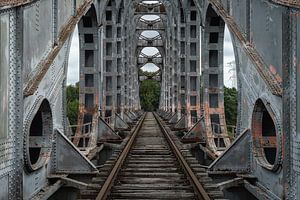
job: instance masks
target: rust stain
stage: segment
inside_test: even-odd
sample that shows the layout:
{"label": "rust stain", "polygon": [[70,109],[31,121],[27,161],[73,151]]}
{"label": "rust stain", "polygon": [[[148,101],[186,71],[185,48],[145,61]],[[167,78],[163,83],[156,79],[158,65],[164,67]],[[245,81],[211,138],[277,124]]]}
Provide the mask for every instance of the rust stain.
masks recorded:
{"label": "rust stain", "polygon": [[295,12],[297,11],[293,12],[290,14],[291,16],[300,17],[300,12]]}
{"label": "rust stain", "polygon": [[276,68],[272,65],[270,65],[269,68],[272,74],[277,74],[277,72]]}
{"label": "rust stain", "polygon": [[277,81],[277,82],[282,83],[282,79],[281,75],[277,73],[277,70],[275,66],[271,65],[269,67],[270,72],[274,75],[274,76]]}
{"label": "rust stain", "polygon": [[71,17],[63,28],[59,34],[58,40],[54,45],[52,49],[45,59],[40,61],[38,65],[37,66],[38,69],[36,74],[30,79],[24,90],[24,97],[28,96],[33,95],[41,81],[44,77],[51,65],[61,49],[68,38],[70,36],[76,25],[84,14],[87,12],[93,2],[93,0],[86,0],[77,10],[77,11],[76,15]]}
{"label": "rust stain", "polygon": [[238,24],[234,21],[233,17],[229,15],[220,0],[209,0],[209,2],[213,5],[215,9],[218,13],[221,16],[228,26],[228,27],[234,34],[242,44],[242,46],[245,52],[256,68],[261,76],[264,80],[274,95],[281,96],[282,96],[283,91],[282,87],[281,82],[278,81],[270,71],[257,51],[253,45],[247,41],[244,35],[240,30]]}
{"label": "rust stain", "polygon": [[271,0],[275,3],[280,4],[286,6],[300,8],[300,1],[298,0]]}
{"label": "rust stain", "polygon": [[280,83],[282,83],[282,78],[278,73],[275,77],[276,80]]}
{"label": "rust stain", "polygon": [[277,145],[277,141],[276,136],[271,136],[267,137],[261,136],[256,137],[254,139],[256,143],[257,141],[256,145],[259,145],[256,147],[265,148],[270,148],[275,147],[276,149]]}
{"label": "rust stain", "polygon": [[33,0],[8,0],[4,1],[0,1],[0,7],[6,7],[10,8],[20,6],[33,2]]}
{"label": "rust stain", "polygon": [[[78,127],[77,125],[76,131],[74,137],[73,143],[75,146],[79,146],[78,145],[81,137],[82,138],[84,134],[82,131],[82,129],[84,125],[84,117],[87,112],[93,116],[93,119],[97,118],[98,114],[97,107],[99,106],[95,105],[94,108],[85,108],[85,105],[80,103],[79,108],[77,123]],[[92,120],[92,126],[95,126],[95,124]]]}

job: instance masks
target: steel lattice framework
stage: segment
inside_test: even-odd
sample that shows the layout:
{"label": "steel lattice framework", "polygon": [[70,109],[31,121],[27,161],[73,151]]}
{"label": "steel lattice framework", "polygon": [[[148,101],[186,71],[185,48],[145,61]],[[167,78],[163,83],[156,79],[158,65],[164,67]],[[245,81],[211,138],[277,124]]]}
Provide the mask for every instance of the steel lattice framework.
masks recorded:
{"label": "steel lattice framework", "polygon": [[[178,130],[193,128],[185,135],[186,139],[203,140],[210,151],[219,156],[209,168],[213,171],[223,171],[235,173],[247,173],[256,178],[258,183],[255,187],[248,182],[244,182],[247,190],[253,193],[258,190],[257,198],[280,199],[300,199],[300,97],[299,93],[300,81],[300,0],[162,0],[158,1],[120,0],[6,0],[0,2],[0,96],[0,158],[0,199],[30,199],[49,184],[49,176],[56,173],[75,174],[96,172],[96,167],[76,149],[87,126],[92,139],[88,144],[96,146],[96,140],[120,140],[119,136],[113,133],[111,127],[127,129],[127,125],[134,116],[133,112],[141,109],[139,97],[139,69],[147,63],[154,63],[160,68],[155,77],[161,84],[160,108]],[[232,144],[228,137],[224,110],[223,55],[224,25],[229,27],[233,43],[237,71],[238,95],[238,107],[237,138]],[[66,112],[66,85],[69,55],[72,35],[78,25],[80,46],[80,106],[77,131],[72,142],[67,138],[70,133]],[[146,55],[141,51],[146,47],[155,47],[159,52],[154,55]],[[158,36],[152,38],[146,37],[141,33],[149,30],[158,32]],[[152,16],[148,21],[144,16]]]}

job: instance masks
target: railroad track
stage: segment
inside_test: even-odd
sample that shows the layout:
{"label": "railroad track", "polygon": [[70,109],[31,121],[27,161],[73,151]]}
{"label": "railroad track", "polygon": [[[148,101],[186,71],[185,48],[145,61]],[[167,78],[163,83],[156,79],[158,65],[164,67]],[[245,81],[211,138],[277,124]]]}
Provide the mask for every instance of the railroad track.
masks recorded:
{"label": "railroad track", "polygon": [[95,199],[99,200],[104,199],[175,199],[181,200],[205,199],[224,199],[223,194],[208,176],[205,170],[189,152],[183,148],[177,146],[179,141],[169,135],[163,124],[154,113],[146,113],[137,128],[132,134],[124,146],[122,152],[118,150],[106,164],[100,170],[100,175],[94,178],[90,189],[80,191],[80,199]]}

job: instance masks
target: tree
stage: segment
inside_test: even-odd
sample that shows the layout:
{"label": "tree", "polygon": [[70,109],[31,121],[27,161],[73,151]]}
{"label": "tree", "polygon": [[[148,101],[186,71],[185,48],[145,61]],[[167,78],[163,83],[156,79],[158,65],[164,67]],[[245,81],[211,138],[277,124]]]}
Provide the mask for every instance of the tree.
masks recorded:
{"label": "tree", "polygon": [[225,109],[226,123],[227,125],[231,125],[236,126],[237,118],[237,108],[238,104],[237,99],[237,92],[236,88],[228,88],[224,86],[224,103]]}
{"label": "tree", "polygon": [[79,83],[74,84],[76,85],[71,85],[67,86],[67,103],[70,102],[74,101],[79,99]]}
{"label": "tree", "polygon": [[67,86],[67,92],[66,90],[67,95],[66,100],[67,98],[67,116],[71,125],[75,125],[77,124],[77,120],[79,108],[79,83],[76,83],[74,87],[74,85],[71,85]]}
{"label": "tree", "polygon": [[159,74],[160,71],[159,70],[155,72],[144,71],[140,69],[139,70],[139,75],[142,76],[146,76],[151,78]]}
{"label": "tree", "polygon": [[151,79],[147,79],[143,81],[142,81],[140,85],[140,95],[141,107],[146,111],[154,111],[159,106],[160,90],[160,84],[155,80]]}
{"label": "tree", "polygon": [[71,125],[76,125],[77,123],[78,113],[79,101],[77,100],[73,101],[72,101],[68,103],[67,110],[67,114],[69,121]]}

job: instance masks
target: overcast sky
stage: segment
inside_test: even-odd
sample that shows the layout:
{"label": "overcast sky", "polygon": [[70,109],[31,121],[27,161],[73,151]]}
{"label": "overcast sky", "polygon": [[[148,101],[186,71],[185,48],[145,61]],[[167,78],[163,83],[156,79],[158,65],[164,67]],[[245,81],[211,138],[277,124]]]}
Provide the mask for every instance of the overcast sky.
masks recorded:
{"label": "overcast sky", "polygon": [[[237,87],[236,84],[236,78],[235,63],[234,52],[230,34],[228,29],[226,25],[225,27],[224,40],[224,48],[223,52],[224,54],[223,58],[224,68],[224,85],[227,87]],[[233,67],[228,63],[232,63],[232,62],[234,63]]]}
{"label": "overcast sky", "polygon": [[70,52],[68,64],[67,83],[67,85],[73,84],[73,85],[79,81],[79,43],[78,30],[77,25],[73,34],[70,50]]}
{"label": "overcast sky", "polygon": [[[224,82],[225,86],[230,87],[236,86],[236,80],[235,69],[230,68],[228,63],[234,61],[234,55],[233,48],[230,35],[228,30],[226,26],[225,28],[224,43]],[[67,78],[67,85],[74,84],[79,81],[79,44],[78,31],[77,26],[76,28],[73,35],[70,52],[69,59],[69,64]],[[150,71],[156,71],[157,67],[152,64],[147,64],[147,66],[143,67],[143,70]],[[143,53],[149,54],[153,54],[157,53],[157,50],[153,50],[153,48],[148,48],[143,50]]]}

